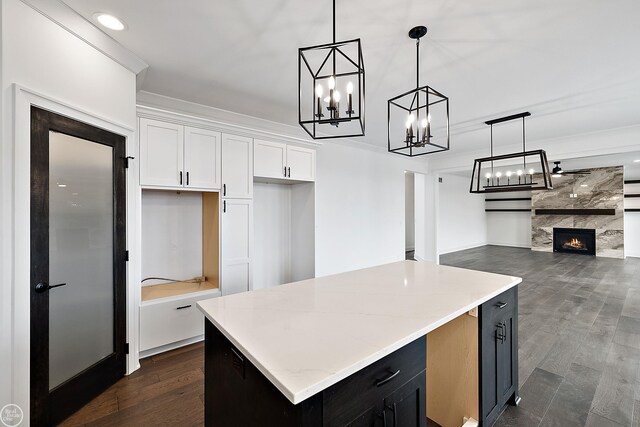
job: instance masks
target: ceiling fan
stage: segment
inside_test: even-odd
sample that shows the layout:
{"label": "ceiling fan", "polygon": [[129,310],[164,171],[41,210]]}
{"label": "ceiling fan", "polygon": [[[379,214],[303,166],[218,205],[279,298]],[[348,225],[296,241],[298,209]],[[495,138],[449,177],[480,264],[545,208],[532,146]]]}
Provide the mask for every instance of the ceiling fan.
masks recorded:
{"label": "ceiling fan", "polygon": [[554,161],[554,166],[552,170],[552,177],[555,178],[559,178],[563,176],[564,175],[575,174],[579,174],[584,175],[592,173],[587,169],[568,171],[564,171],[560,165],[561,161]]}

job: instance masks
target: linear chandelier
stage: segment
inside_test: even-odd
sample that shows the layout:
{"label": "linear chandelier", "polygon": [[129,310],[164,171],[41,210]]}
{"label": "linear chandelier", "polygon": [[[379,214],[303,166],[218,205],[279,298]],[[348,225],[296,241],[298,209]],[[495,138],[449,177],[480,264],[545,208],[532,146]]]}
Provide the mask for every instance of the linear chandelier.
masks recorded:
{"label": "linear chandelier", "polygon": [[[516,114],[487,121],[484,123],[491,127],[490,140],[490,157],[475,159],[472,174],[470,189],[470,193],[488,193],[514,191],[547,190],[553,189],[550,172],[545,151],[541,149],[537,150],[526,151],[525,118],[532,114],[528,112]],[[522,152],[498,155],[493,155],[493,125],[510,121],[522,118]]]}
{"label": "linear chandelier", "polygon": [[[324,139],[363,136],[365,132],[365,73],[360,39],[336,42],[336,25],[335,0],[333,0],[333,42],[299,49],[298,62],[298,103],[299,123],[313,139]],[[346,91],[346,100],[342,97]]]}
{"label": "linear chandelier", "polygon": [[388,151],[407,156],[414,157],[449,150],[450,144],[449,119],[449,98],[429,86],[419,86],[420,68],[419,54],[420,40],[427,32],[427,28],[423,26],[418,26],[411,29],[408,34],[410,38],[416,40],[416,88],[388,100]]}

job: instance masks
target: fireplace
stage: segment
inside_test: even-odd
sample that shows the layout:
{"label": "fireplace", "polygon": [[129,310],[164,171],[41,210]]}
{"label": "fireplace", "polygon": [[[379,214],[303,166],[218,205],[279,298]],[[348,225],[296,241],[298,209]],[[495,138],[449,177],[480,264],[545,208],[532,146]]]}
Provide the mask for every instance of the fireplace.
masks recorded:
{"label": "fireplace", "polygon": [[596,255],[596,248],[595,229],[561,228],[553,228],[553,248],[554,252],[565,252],[582,254],[587,255]]}

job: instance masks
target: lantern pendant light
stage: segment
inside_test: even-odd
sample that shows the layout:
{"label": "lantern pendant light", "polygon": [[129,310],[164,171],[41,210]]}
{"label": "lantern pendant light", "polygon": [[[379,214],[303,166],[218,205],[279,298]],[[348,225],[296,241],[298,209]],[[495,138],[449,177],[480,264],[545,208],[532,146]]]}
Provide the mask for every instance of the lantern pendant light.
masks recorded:
{"label": "lantern pendant light", "polygon": [[333,0],[333,42],[299,49],[298,62],[298,122],[313,139],[321,139],[364,136],[365,132],[365,73],[360,38],[336,42],[336,27],[335,0]]}
{"label": "lantern pendant light", "polygon": [[[546,152],[542,149],[526,151],[525,118],[530,116],[529,111],[487,121],[484,123],[491,127],[490,140],[490,156],[474,160],[470,189],[470,193],[487,193],[521,191],[542,190],[553,190],[552,177],[547,160]],[[502,123],[518,119],[522,119],[522,151],[508,154],[494,155],[493,146],[493,126]]]}
{"label": "lantern pendant light", "polygon": [[427,34],[427,28],[423,26],[418,26],[411,29],[408,34],[410,38],[416,40],[416,88],[388,100],[388,151],[407,156],[414,157],[449,150],[450,144],[449,115],[449,98],[429,86],[421,86],[419,81],[420,73],[419,51],[421,38]]}

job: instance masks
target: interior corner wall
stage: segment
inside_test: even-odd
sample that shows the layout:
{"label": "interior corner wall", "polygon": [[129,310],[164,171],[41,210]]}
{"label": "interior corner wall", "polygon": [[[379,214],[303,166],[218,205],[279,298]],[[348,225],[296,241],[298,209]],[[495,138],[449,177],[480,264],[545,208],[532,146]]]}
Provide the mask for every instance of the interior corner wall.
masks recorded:
{"label": "interior corner wall", "polygon": [[437,246],[439,255],[485,245],[487,241],[487,229],[484,196],[469,193],[469,182],[468,178],[455,175],[440,175],[442,181],[438,183],[438,237]]}
{"label": "interior corner wall", "polygon": [[317,151],[316,184],[316,277],[403,260],[405,253],[405,170],[426,171],[426,160],[411,159],[374,149],[365,148],[346,141],[326,141]]}
{"label": "interior corner wall", "polygon": [[415,250],[415,195],[414,188],[415,174],[409,172],[405,174],[405,250],[408,251]]}
{"label": "interior corner wall", "polygon": [[[11,154],[10,145],[4,143],[5,126],[3,121],[4,113],[4,97],[0,95],[0,135],[0,260],[0,344],[0,393],[0,408],[11,401],[11,378],[9,374],[11,368],[12,354],[12,346],[6,344],[11,342],[12,322],[12,314],[11,303],[12,299],[11,256],[12,235],[11,226],[11,206],[8,202],[11,196],[11,168],[6,166],[11,162]],[[4,2],[0,2],[0,84],[4,87],[3,71],[5,62],[3,51],[3,24]]]}
{"label": "interior corner wall", "polygon": [[[131,72],[19,0],[2,0],[1,29],[1,51],[2,59],[1,98],[2,106],[0,148],[1,199],[0,280],[0,397],[0,408],[8,403],[17,403],[25,412],[24,426],[29,424],[29,393],[28,360],[17,360],[16,351],[28,349],[29,312],[24,313],[25,301],[18,301],[15,290],[29,287],[28,230],[28,184],[14,177],[28,169],[28,164],[14,164],[14,144],[13,83],[66,105],[130,129],[135,129],[136,75]],[[15,333],[16,328],[23,328],[25,335]],[[26,220],[15,216],[27,215]],[[19,208],[20,212],[14,216],[14,210]],[[14,321],[19,315],[22,321]]]}

